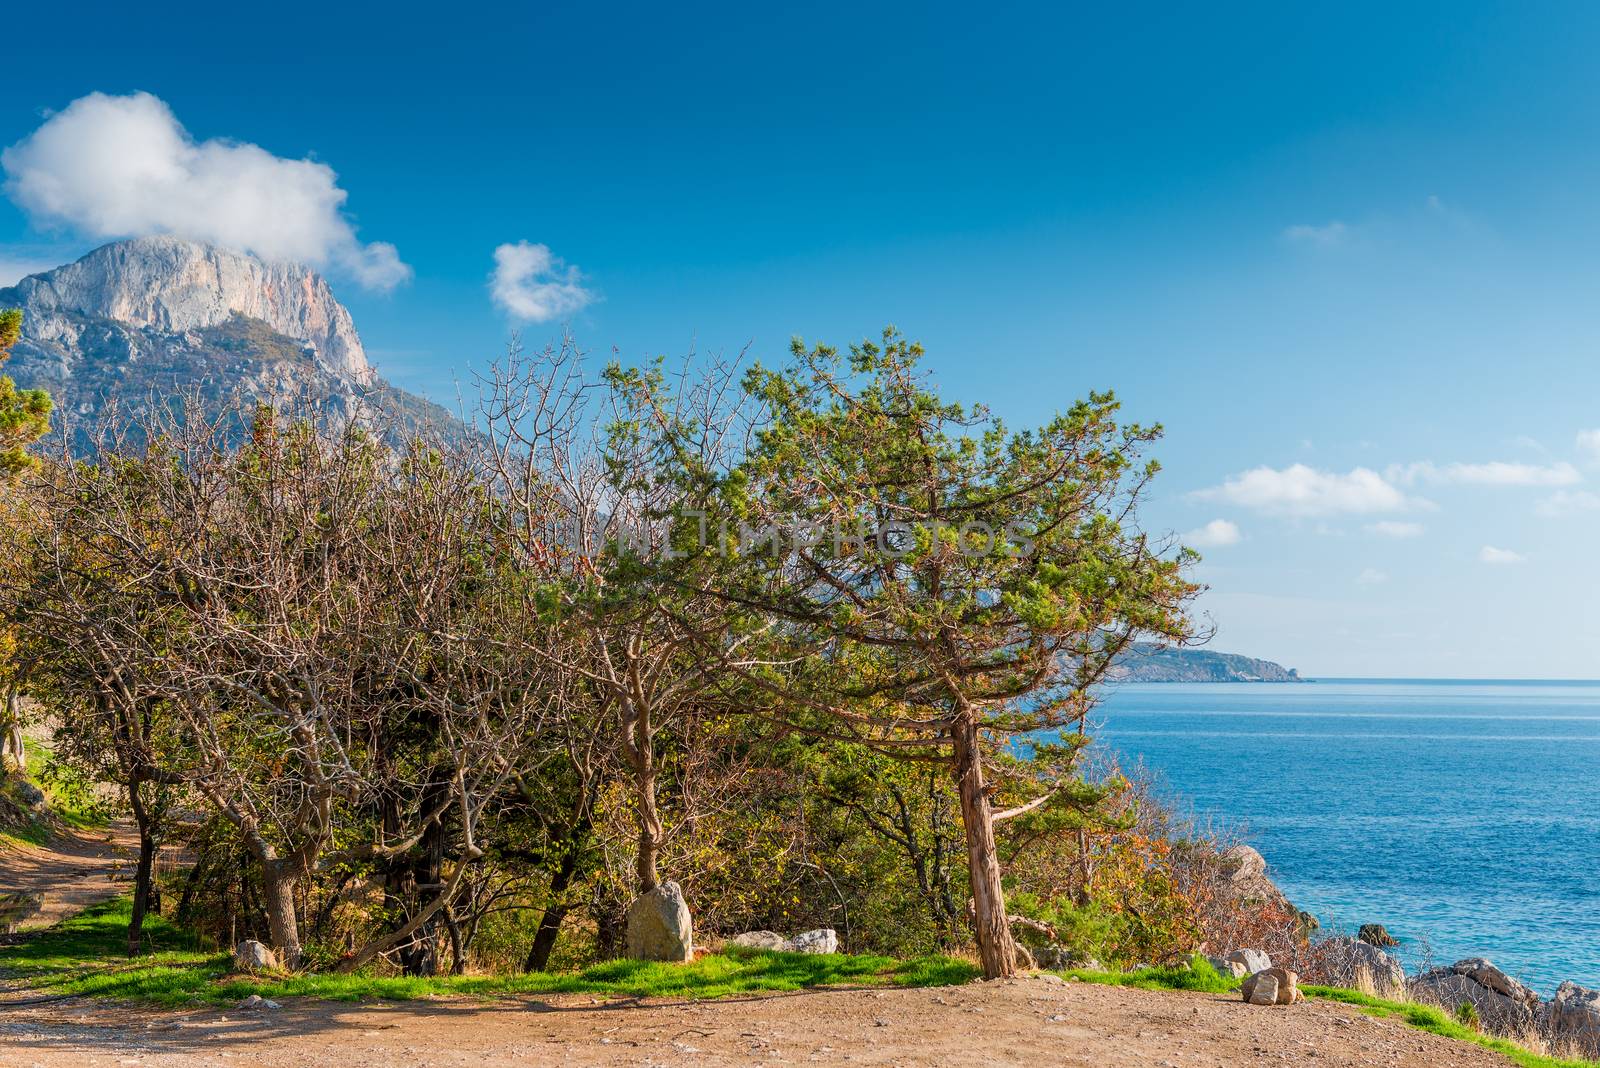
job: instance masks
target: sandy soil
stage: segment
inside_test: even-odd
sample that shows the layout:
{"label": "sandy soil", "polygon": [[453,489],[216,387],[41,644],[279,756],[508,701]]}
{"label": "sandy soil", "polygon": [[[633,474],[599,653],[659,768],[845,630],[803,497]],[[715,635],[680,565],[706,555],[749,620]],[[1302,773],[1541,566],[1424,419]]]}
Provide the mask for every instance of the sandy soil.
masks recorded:
{"label": "sandy soil", "polygon": [[103,830],[66,833],[58,837],[46,847],[35,847],[10,841],[0,845],[0,892],[44,892],[43,910],[20,926],[23,931],[50,926],[89,906],[127,893],[137,854],[137,839],[130,823],[118,822]]}
{"label": "sandy soil", "polygon": [[277,1010],[163,1013],[87,1001],[0,1010],[0,1064],[10,1068],[78,1068],[82,1066],[315,1065],[319,1068],[570,1065],[1069,1065],[1233,1068],[1238,1065],[1398,1066],[1402,1068],[1509,1065],[1495,1054],[1330,1004],[1261,1008],[1220,996],[1097,987],[1048,977],[938,989],[878,991],[821,991],[694,1003],[617,1001],[578,997],[480,1002],[458,999],[362,1005],[290,1001]]}

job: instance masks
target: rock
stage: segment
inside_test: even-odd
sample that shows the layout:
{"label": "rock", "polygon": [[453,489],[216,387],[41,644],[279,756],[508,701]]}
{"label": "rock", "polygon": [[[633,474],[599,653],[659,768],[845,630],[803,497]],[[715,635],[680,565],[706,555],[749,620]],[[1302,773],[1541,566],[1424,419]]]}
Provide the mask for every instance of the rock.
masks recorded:
{"label": "rock", "polygon": [[626,924],[626,952],[628,957],[643,960],[685,962],[693,958],[692,917],[679,885],[668,880],[651,891],[635,898],[628,908]]}
{"label": "rock", "polygon": [[[1254,908],[1269,907],[1296,917],[1302,916],[1267,874],[1267,863],[1262,855],[1252,847],[1240,844],[1232,847],[1222,853],[1220,859],[1225,882],[1221,888],[1223,895],[1237,907]],[[1305,927],[1305,920],[1301,918],[1301,926]]]}
{"label": "rock", "polygon": [[1241,995],[1246,1002],[1257,1005],[1291,1005],[1304,1001],[1304,996],[1298,987],[1298,977],[1295,972],[1274,967],[1256,973],[1248,977],[1241,986]]}
{"label": "rock", "polygon": [[1244,998],[1247,1003],[1257,1005],[1273,1005],[1277,1003],[1279,983],[1276,977],[1263,971],[1260,975],[1252,976],[1248,982],[1249,988],[1244,994]]}
{"label": "rock", "polygon": [[[30,319],[59,318],[59,329],[70,330],[73,314],[105,318],[137,328],[177,335],[219,325],[238,315],[262,321],[279,333],[312,345],[316,362],[332,371],[369,384],[375,377],[348,311],[334,297],[325,279],[305,266],[261,260],[252,255],[171,236],[156,235],[115,242],[92,251],[74,263],[19,281],[14,289]],[[30,329],[49,331],[43,320]]]}
{"label": "rock", "polygon": [[250,1011],[265,1011],[276,1010],[282,1007],[277,1002],[263,998],[259,995],[253,994],[236,1004],[237,1009]]}
{"label": "rock", "polygon": [[795,935],[788,940],[787,951],[808,954],[829,954],[838,952],[838,939],[834,929],[815,929]]}
{"label": "rock", "polygon": [[803,932],[792,937],[786,937],[775,932],[763,930],[747,932],[737,935],[730,940],[731,945],[771,951],[810,954],[823,954],[838,952],[838,941],[836,932],[832,929],[816,929]]}
{"label": "rock", "polygon": [[1225,960],[1243,965],[1246,975],[1253,974],[1272,968],[1272,963],[1268,954],[1258,949],[1238,949],[1226,955]]}
{"label": "rock", "polygon": [[256,972],[276,970],[279,965],[276,957],[272,950],[257,940],[247,940],[238,944],[234,951],[234,970],[244,972]]}
{"label": "rock", "polygon": [[1316,950],[1321,962],[1321,977],[1334,986],[1370,991],[1381,996],[1394,996],[1406,990],[1406,978],[1403,967],[1398,960],[1370,942],[1345,936],[1337,936],[1317,943]]}
{"label": "rock", "polygon": [[1543,1012],[1541,1001],[1535,993],[1482,958],[1469,958],[1449,967],[1431,971],[1410,981],[1409,988],[1413,997],[1454,1013],[1463,1002],[1472,1005],[1486,1028],[1501,1033],[1522,1032],[1534,1025]]}
{"label": "rock", "polygon": [[13,796],[17,802],[27,809],[40,810],[45,806],[46,796],[43,791],[29,780],[19,777],[15,781],[11,789]]}
{"label": "rock", "polygon": [[731,945],[749,948],[773,951],[784,951],[789,940],[776,932],[761,930],[743,933],[735,936],[730,941]]}
{"label": "rock", "polygon": [[1561,984],[1548,1009],[1548,1028],[1553,1036],[1575,1041],[1587,1056],[1600,1052],[1600,991],[1589,989],[1569,981]]}
{"label": "rock", "polygon": [[1384,925],[1373,923],[1361,925],[1357,937],[1359,941],[1374,946],[1383,948],[1399,946],[1399,942],[1389,933]]}
{"label": "rock", "polygon": [[1222,957],[1208,956],[1207,960],[1215,971],[1224,978],[1244,978],[1249,974],[1249,970],[1243,963]]}

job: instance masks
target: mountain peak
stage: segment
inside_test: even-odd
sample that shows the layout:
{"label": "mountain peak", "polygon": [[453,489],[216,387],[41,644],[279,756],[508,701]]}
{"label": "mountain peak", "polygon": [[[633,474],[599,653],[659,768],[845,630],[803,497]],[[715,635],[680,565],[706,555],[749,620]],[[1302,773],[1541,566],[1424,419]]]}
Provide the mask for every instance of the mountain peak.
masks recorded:
{"label": "mountain peak", "polygon": [[138,328],[177,333],[220,325],[237,315],[260,320],[279,333],[304,342],[314,350],[313,358],[328,371],[363,385],[375,378],[349,312],[336,300],[325,278],[304,265],[267,262],[249,254],[163,234],[114,242],[91,251],[76,262],[23,279],[13,289],[31,320],[37,324],[54,313],[71,312],[105,318]]}

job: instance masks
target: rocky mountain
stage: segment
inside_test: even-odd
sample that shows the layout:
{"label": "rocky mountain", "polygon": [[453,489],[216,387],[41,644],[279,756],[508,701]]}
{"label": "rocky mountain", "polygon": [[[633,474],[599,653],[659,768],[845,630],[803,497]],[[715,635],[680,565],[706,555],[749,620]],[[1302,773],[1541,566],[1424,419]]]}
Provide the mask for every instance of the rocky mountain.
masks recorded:
{"label": "rocky mountain", "polygon": [[444,408],[383,382],[369,363],[351,317],[321,276],[305,266],[264,262],[254,256],[165,235],[120,241],[97,249],[71,264],[25,278],[0,292],[0,308],[17,307],[24,311],[23,335],[5,369],[22,387],[47,389],[56,402],[57,424],[84,441],[99,414],[115,400],[120,412],[133,413],[185,391],[197,391],[208,406],[314,398],[349,418],[381,412],[395,434],[428,428],[458,431],[461,427]]}
{"label": "rocky mountain", "polygon": [[1136,643],[1125,655],[1116,669],[1118,682],[1176,682],[1199,683],[1222,682],[1303,682],[1298,672],[1273,662],[1240,655],[1197,649],[1171,649],[1148,643]]}

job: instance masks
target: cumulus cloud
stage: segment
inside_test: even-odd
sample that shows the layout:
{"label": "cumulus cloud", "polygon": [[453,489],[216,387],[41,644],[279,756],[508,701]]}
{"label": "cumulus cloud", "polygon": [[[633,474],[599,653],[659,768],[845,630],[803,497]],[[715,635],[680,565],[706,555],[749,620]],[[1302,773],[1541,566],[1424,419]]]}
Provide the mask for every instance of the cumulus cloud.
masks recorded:
{"label": "cumulus cloud", "polygon": [[1479,560],[1485,564],[1498,565],[1520,564],[1526,561],[1526,557],[1520,553],[1510,550],[1485,545],[1480,549]]}
{"label": "cumulus cloud", "polygon": [[1400,539],[1419,537],[1424,533],[1424,525],[1413,522],[1385,520],[1369,524],[1364,528],[1370,533],[1385,537]]}
{"label": "cumulus cloud", "polygon": [[1547,487],[1571,485],[1582,481],[1582,474],[1571,464],[1564,461],[1546,465],[1505,462],[1436,464],[1425,462],[1391,466],[1385,473],[1390,480],[1407,486],[1419,483],[1494,486],[1522,486]]}
{"label": "cumulus cloud", "polygon": [[365,287],[387,291],[412,274],[391,243],[361,243],[343,210],[348,193],[338,186],[336,172],[321,162],[281,158],[254,144],[218,139],[196,142],[164,102],[147,92],[117,97],[96,92],[75,101],[0,155],[8,196],[40,224],[68,227],[90,238],[117,238],[163,233],[248,251],[266,258],[337,268]]}
{"label": "cumulus cloud", "polygon": [[1600,429],[1587,429],[1579,432],[1576,438],[1576,444],[1579,451],[1588,462],[1600,464]]}
{"label": "cumulus cloud", "polygon": [[1240,528],[1231,521],[1219,518],[1183,535],[1181,540],[1187,545],[1199,548],[1218,548],[1237,544],[1242,538]]}
{"label": "cumulus cloud", "polygon": [[495,303],[514,318],[532,322],[543,322],[577,312],[595,299],[593,292],[583,286],[581,273],[576,266],[568,266],[545,245],[520,241],[499,245],[494,252],[495,268],[489,285]]}
{"label": "cumulus cloud", "polygon": [[1350,229],[1344,222],[1335,220],[1322,225],[1300,224],[1288,226],[1281,232],[1284,238],[1293,243],[1323,247],[1341,244],[1349,237]]}
{"label": "cumulus cloud", "polygon": [[1385,513],[1426,506],[1426,502],[1412,499],[1375,471],[1360,466],[1344,474],[1315,469],[1303,464],[1295,464],[1281,470],[1263,466],[1236,475],[1217,487],[1199,491],[1191,495],[1197,499],[1222,501],[1261,512],[1298,517]]}
{"label": "cumulus cloud", "polygon": [[1600,495],[1584,490],[1567,490],[1563,489],[1540,501],[1535,507],[1538,514],[1547,518],[1559,518],[1600,509]]}

